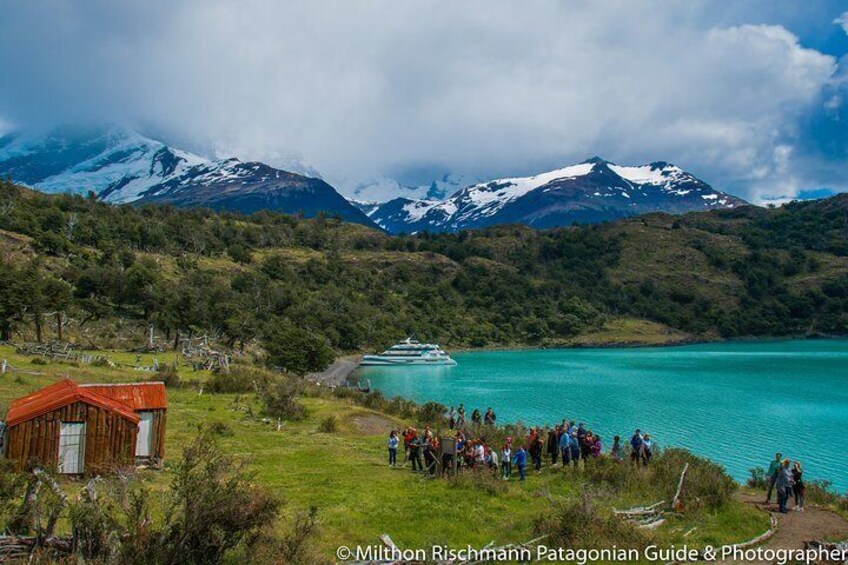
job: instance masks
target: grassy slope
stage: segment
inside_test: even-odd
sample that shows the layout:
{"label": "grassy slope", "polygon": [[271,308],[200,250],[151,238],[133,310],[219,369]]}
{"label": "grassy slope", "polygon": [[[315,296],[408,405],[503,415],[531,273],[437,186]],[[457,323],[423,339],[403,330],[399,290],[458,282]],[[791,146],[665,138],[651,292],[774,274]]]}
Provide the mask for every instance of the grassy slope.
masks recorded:
{"label": "grassy slope", "polygon": [[[221,440],[227,450],[250,458],[259,480],[285,499],[288,514],[317,505],[321,524],[319,538],[320,552],[330,558],[338,544],[375,544],[378,534],[389,533],[401,547],[418,547],[435,543],[482,546],[491,541],[502,543],[531,539],[533,519],[550,507],[549,498],[560,499],[578,494],[577,474],[547,469],[540,476],[531,473],[526,483],[510,482],[502,492],[491,494],[466,482],[458,484],[440,480],[426,480],[405,470],[392,470],[385,463],[383,426],[402,426],[402,422],[335,398],[303,398],[309,416],[304,421],[285,424],[280,432],[275,425],[247,416],[245,395],[236,404],[236,394],[214,395],[187,389],[169,391],[169,410],[166,459],[174,462],[200,423],[223,422],[235,433]],[[683,533],[698,527],[685,541],[693,545],[735,542],[747,539],[765,530],[767,523],[765,516],[741,504],[732,504],[717,515],[700,514],[673,519],[656,533],[660,542],[681,544]],[[0,416],[13,399],[68,375],[83,382],[105,381],[109,382],[132,381],[147,376],[129,368],[82,368],[60,363],[32,366],[30,359],[16,355],[9,346],[0,347],[0,358],[6,358],[20,371],[41,373],[0,376]],[[154,489],[163,489],[168,477],[167,465],[163,472],[146,471],[141,475]],[[340,419],[340,429],[334,434],[316,433],[319,421],[331,414]],[[109,357],[120,363],[134,364],[136,354],[108,353]],[[202,380],[210,376],[182,368],[183,377]],[[616,506],[656,502],[652,500],[617,500]],[[369,419],[368,435],[361,430],[355,419]],[[150,363],[150,356],[145,356],[142,363]]]}

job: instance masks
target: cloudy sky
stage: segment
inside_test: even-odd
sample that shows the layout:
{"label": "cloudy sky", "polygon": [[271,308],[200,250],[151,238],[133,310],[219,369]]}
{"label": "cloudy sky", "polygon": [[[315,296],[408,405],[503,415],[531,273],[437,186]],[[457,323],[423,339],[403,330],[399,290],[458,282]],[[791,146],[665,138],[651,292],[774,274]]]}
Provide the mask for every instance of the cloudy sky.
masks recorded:
{"label": "cloudy sky", "polygon": [[447,172],[490,178],[539,172],[599,155],[622,164],[670,160],[718,187],[758,202],[829,190],[848,191],[848,16],[844,1],[818,0],[684,0],[484,0],[400,2],[396,0],[38,0],[6,0],[0,25],[0,121],[6,128],[92,120],[125,122],[182,147],[284,166],[297,159],[342,185],[382,175],[417,184]]}

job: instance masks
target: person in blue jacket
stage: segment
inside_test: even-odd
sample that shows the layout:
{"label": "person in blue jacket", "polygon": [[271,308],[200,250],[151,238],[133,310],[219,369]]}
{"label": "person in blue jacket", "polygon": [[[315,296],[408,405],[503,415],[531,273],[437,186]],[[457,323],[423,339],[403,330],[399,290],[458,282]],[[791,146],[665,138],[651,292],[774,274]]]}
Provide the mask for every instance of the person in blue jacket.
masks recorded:
{"label": "person in blue jacket", "polygon": [[630,440],[631,450],[631,461],[638,465],[642,457],[643,438],[639,429],[636,429],[633,435]]}
{"label": "person in blue jacket", "polygon": [[563,468],[568,467],[571,461],[571,452],[570,447],[571,439],[569,435],[567,428],[562,434],[559,441],[559,447],[561,452],[562,458],[562,464]]}
{"label": "person in blue jacket", "polygon": [[579,464],[580,454],[580,450],[578,436],[577,430],[573,431],[571,437],[570,442],[571,460],[576,468]]}
{"label": "person in blue jacket", "polygon": [[513,463],[518,469],[521,482],[525,480],[525,473],[527,457],[527,453],[523,446],[519,446],[514,455],[513,459]]}

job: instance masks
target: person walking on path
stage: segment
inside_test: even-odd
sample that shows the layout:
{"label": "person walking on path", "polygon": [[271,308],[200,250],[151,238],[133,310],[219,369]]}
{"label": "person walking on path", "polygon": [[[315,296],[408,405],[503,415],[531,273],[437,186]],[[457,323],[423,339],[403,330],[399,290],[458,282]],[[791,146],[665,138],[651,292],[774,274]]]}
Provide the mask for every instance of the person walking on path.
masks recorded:
{"label": "person walking on path", "polygon": [[791,462],[787,459],[781,463],[775,483],[775,488],[777,491],[777,496],[780,513],[787,513],[787,503],[792,493],[792,477],[789,467]]}
{"label": "person walking on path", "polygon": [[388,445],[389,465],[392,467],[397,467],[397,453],[399,442],[398,434],[396,430],[391,430],[388,440]]}
{"label": "person walking on path", "polygon": [[782,454],[778,452],[775,454],[775,458],[771,462],[767,471],[768,477],[768,484],[765,504],[769,505],[777,478],[781,468],[781,464]]}
{"label": "person walking on path", "polygon": [[456,411],[453,406],[452,408],[451,406],[449,413],[449,429],[453,431],[456,425]]}
{"label": "person walking on path", "polygon": [[484,423],[487,425],[495,425],[496,421],[496,416],[492,408],[489,406],[484,416]]}
{"label": "person walking on path", "polygon": [[804,511],[804,504],[805,486],[803,482],[803,469],[800,461],[795,461],[793,467],[791,475],[793,484],[792,486],[795,504],[794,511]]}
{"label": "person walking on path", "polygon": [[519,472],[520,480],[524,481],[526,477],[525,469],[526,470],[527,453],[523,446],[519,446],[514,456],[513,461],[517,468]]}

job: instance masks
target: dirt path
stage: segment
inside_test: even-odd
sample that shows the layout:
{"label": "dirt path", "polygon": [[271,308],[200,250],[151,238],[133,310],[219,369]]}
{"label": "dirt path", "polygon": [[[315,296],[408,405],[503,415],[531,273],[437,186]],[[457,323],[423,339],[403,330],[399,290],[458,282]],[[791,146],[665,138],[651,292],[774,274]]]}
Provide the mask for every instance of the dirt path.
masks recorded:
{"label": "dirt path", "polygon": [[[777,532],[767,540],[750,548],[752,550],[759,548],[767,550],[800,550],[804,548],[807,541],[835,538],[840,539],[848,539],[848,521],[836,514],[827,510],[809,506],[802,512],[796,512],[790,508],[787,514],[779,513],[777,504],[773,503],[768,505],[764,504],[761,495],[744,494],[739,497],[741,501],[773,515],[777,521]],[[757,564],[761,563],[771,565],[769,561],[748,560],[744,561],[726,560],[712,560],[708,562],[722,565],[734,563]]]}
{"label": "dirt path", "polygon": [[788,514],[780,514],[776,503],[765,505],[760,497],[755,495],[742,495],[742,501],[765,511],[771,512],[776,516],[778,523],[777,532],[761,546],[776,549],[802,549],[806,541],[835,538],[842,539],[848,539],[848,520],[830,511],[808,505],[803,512],[796,512],[790,507]]}
{"label": "dirt path", "polygon": [[397,427],[394,423],[387,419],[377,415],[358,415],[353,418],[353,423],[358,432],[363,435],[385,435]]}
{"label": "dirt path", "polygon": [[359,356],[341,357],[335,361],[325,370],[321,372],[308,374],[305,378],[310,381],[319,384],[323,386],[334,387],[342,385],[350,374],[357,368],[360,360]]}

